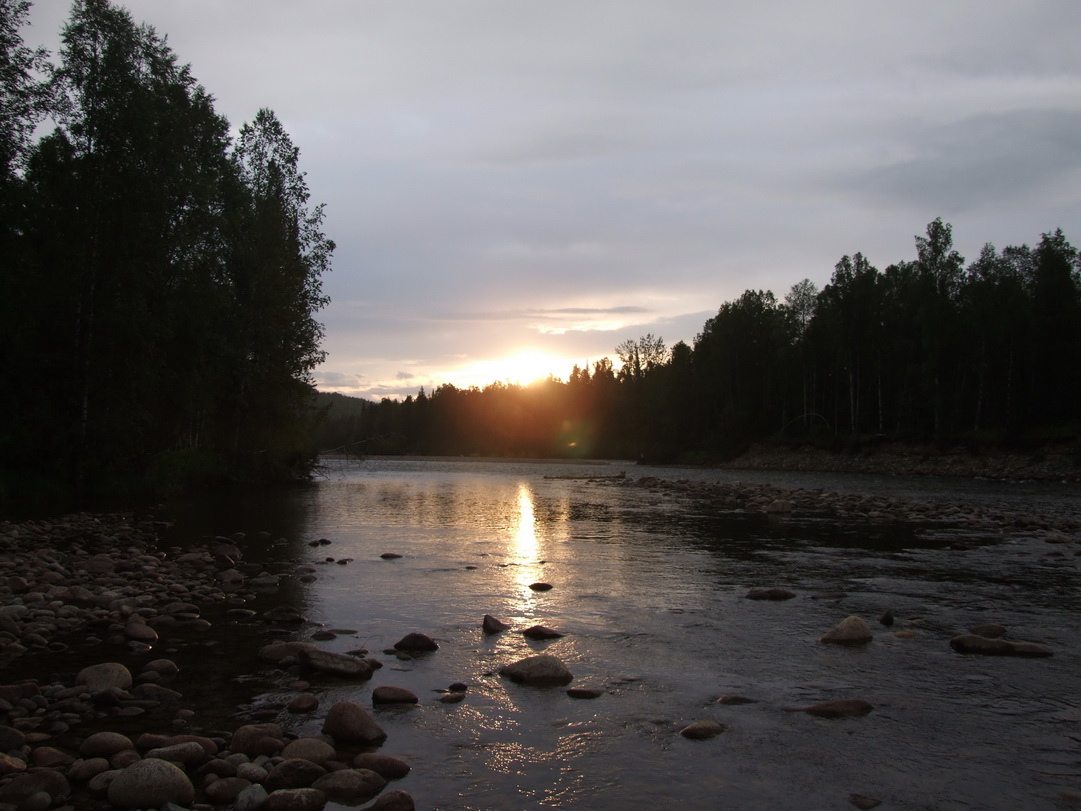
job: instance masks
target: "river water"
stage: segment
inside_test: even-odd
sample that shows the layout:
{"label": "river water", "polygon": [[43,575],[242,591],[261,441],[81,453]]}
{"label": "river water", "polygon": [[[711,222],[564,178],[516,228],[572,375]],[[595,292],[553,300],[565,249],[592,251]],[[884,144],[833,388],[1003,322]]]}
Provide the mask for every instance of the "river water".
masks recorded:
{"label": "river water", "polygon": [[[319,483],[265,499],[236,500],[201,519],[218,532],[244,527],[290,538],[265,550],[266,567],[288,575],[304,564],[317,569],[314,583],[286,585],[276,599],[296,603],[313,623],[296,632],[305,639],[319,626],[352,630],[320,645],[343,652],[365,646],[388,663],[368,683],[326,683],[320,713],[287,721],[299,734],[319,734],[321,715],[336,700],[349,699],[371,708],[371,688],[385,683],[411,689],[422,701],[409,709],[372,709],[389,736],[381,751],[412,763],[412,773],[398,783],[423,809],[634,808],[753,809],[845,809],[855,793],[897,809],[1060,808],[1081,796],[1081,593],[1073,547],[1059,555],[1041,537],[979,538],[973,549],[955,550],[907,525],[838,524],[811,518],[770,521],[763,515],[724,511],[690,494],[581,478],[587,475],[769,481],[785,487],[820,487],[1079,514],[1076,486],[654,469],[607,463],[573,465],[487,461],[368,460],[330,463]],[[979,622],[1002,622],[1014,638],[1038,641],[1055,650],[1050,659],[982,658],[955,654],[947,640]],[[559,656],[575,675],[572,685],[603,689],[595,700],[572,700],[563,689],[517,686],[496,674],[501,665],[541,651]],[[821,644],[820,635],[851,613],[867,618],[876,632],[872,644],[856,649]],[[790,710],[825,701],[853,698],[869,701],[875,709],[863,718],[829,720]],[[404,663],[380,652],[413,630],[435,637],[440,650]],[[707,741],[686,740],[678,730],[705,718],[727,725],[724,734]],[[782,586],[798,594],[784,603],[746,600],[748,588]],[[517,631],[541,623],[566,635],[550,642],[529,642]],[[438,691],[459,680],[470,687],[461,704],[440,704]],[[490,637],[480,631],[484,613],[511,623],[512,630]],[[256,696],[254,704],[279,698],[267,672]],[[756,702],[731,707],[716,700],[733,694]],[[898,619],[891,629],[876,621],[888,609]],[[549,592],[530,590],[537,580],[553,584]],[[899,629],[915,630],[915,638],[897,638]]]}

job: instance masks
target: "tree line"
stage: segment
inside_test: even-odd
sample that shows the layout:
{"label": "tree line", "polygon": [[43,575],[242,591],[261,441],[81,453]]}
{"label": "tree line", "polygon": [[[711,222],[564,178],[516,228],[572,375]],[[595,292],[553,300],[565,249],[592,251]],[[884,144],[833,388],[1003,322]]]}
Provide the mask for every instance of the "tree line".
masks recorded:
{"label": "tree line", "polygon": [[721,306],[690,344],[680,341],[669,349],[657,335],[627,340],[615,348],[619,366],[606,357],[587,368],[574,367],[567,381],[553,378],[527,387],[497,383],[465,391],[448,384],[398,401],[325,400],[329,416],[318,433],[321,447],[376,454],[424,453],[558,457],[587,456],[690,462],[733,457],[753,442],[779,439],[842,447],[883,438],[907,441],[1023,442],[1075,436],[1081,419],[1081,257],[1060,229],[1043,234],[1037,245],[997,249],[988,243],[970,265],[954,248],[951,226],[936,218],[915,241],[916,257],[878,269],[861,253],[841,257],[823,290],[805,278],[779,300],[772,291],[750,290]]}
{"label": "tree line", "polygon": [[323,208],[311,204],[297,148],[273,112],[264,108],[234,136],[211,97],[155,30],[106,0],[75,0],[65,26],[57,59],[24,43],[19,32],[28,20],[29,0],[0,0],[0,503],[14,503],[35,493],[50,493],[55,501],[130,494],[205,479],[259,480],[297,475],[313,463],[312,369],[321,359],[322,327],[314,316],[327,302],[319,279],[329,268],[334,244],[322,232]]}

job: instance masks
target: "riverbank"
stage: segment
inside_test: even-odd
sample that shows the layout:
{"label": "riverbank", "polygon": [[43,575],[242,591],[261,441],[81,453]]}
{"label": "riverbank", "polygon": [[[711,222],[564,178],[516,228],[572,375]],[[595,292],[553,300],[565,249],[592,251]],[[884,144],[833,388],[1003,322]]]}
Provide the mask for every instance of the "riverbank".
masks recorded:
{"label": "riverbank", "polygon": [[[357,645],[389,626],[377,611],[336,621],[365,623],[364,633],[307,622],[300,613],[303,585],[381,562],[371,548],[353,558],[326,558],[318,536],[282,538],[257,530],[181,542],[163,521],[123,514],[85,515],[0,525],[0,740],[0,807],[106,809],[117,805],[109,787],[136,764],[149,761],[171,762],[176,771],[153,765],[168,774],[179,807],[244,811],[246,798],[291,791],[290,800],[322,807],[315,784],[324,772],[355,773],[393,766],[383,781],[408,773],[408,758],[372,761],[373,748],[401,755],[402,738],[392,734],[386,748],[315,734],[344,696],[368,695],[364,681],[313,669],[309,659],[316,644],[330,654],[329,667],[366,663],[362,670],[379,666],[379,657],[361,648],[335,653],[334,639]],[[724,510],[770,516],[771,522],[810,519],[834,525],[904,523],[917,526],[923,545],[974,552],[1012,538],[1034,540],[1034,556],[1071,572],[1081,548],[1081,525],[1033,512],[1005,512],[856,493],[841,495],[822,489],[790,490],[763,484],[712,484],[639,477],[614,478],[600,473],[595,482],[602,487],[638,488],[633,503],[668,505],[667,492],[705,501]],[[486,565],[491,579],[514,569],[513,557],[489,558],[487,548],[475,557],[456,554],[451,565],[424,563],[425,577],[467,578]],[[503,690],[466,673],[477,689],[457,696],[465,707],[480,707]],[[293,657],[270,664],[259,656],[267,643],[282,640],[306,645]],[[411,800],[390,783],[371,807],[406,808]],[[563,586],[577,608],[608,595]],[[391,650],[383,678],[407,679]],[[384,786],[365,774],[354,775],[358,793]],[[156,806],[143,793],[127,807]],[[556,576],[564,564],[555,559],[548,569]],[[349,701],[352,715],[367,712]],[[37,807],[25,804],[42,791]],[[134,782],[141,765],[123,783]]]}
{"label": "riverbank", "polygon": [[1081,482],[1081,453],[1073,443],[1046,444],[1030,450],[1020,451],[991,446],[939,446],[929,443],[870,442],[834,450],[827,450],[807,445],[785,445],[755,444],[739,456],[715,467],[727,469],[776,470],[810,472],[855,473],[915,476],[949,476],[1003,480],[1023,480]]}

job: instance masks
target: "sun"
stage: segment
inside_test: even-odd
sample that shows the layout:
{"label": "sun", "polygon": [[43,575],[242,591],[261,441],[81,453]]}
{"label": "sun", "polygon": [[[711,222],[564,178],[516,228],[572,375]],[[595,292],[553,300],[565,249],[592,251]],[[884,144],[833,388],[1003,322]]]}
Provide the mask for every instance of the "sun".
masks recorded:
{"label": "sun", "polygon": [[550,376],[560,377],[565,376],[566,371],[560,369],[564,361],[551,355],[535,351],[523,350],[500,362],[508,369],[505,379],[525,385],[544,379]]}
{"label": "sun", "polygon": [[572,365],[565,359],[542,352],[527,349],[518,351],[505,357],[473,364],[468,370],[466,374],[471,384],[482,386],[491,383],[508,383],[522,385],[528,385],[552,376],[564,379]]}

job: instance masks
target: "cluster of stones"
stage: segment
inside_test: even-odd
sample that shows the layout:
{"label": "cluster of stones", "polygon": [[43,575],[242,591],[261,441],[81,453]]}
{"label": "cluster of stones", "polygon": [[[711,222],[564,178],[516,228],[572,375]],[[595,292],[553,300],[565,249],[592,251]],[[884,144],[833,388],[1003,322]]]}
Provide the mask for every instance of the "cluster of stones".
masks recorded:
{"label": "cluster of stones", "polygon": [[712,483],[683,480],[672,481],[650,477],[621,480],[619,485],[678,492],[705,499],[724,508],[751,513],[763,513],[780,517],[801,514],[844,521],[883,522],[905,522],[927,526],[937,525],[963,528],[978,534],[984,533],[997,536],[1015,532],[1043,534],[1050,543],[1073,544],[1076,554],[1081,554],[1081,523],[1068,518],[1021,512],[983,509],[969,504],[955,504],[852,493],[841,494],[825,489],[784,489],[762,483]]}
{"label": "cluster of stones", "polygon": [[[356,806],[379,795],[390,780],[399,779],[410,771],[408,764],[396,758],[364,751],[383,742],[387,735],[364,709],[349,701],[337,703],[327,712],[320,737],[292,737],[277,723],[246,724],[231,733],[184,734],[144,732],[134,740],[116,731],[96,731],[68,747],[53,743],[53,734],[22,729],[29,717],[84,720],[95,708],[133,700],[133,675],[121,663],[107,662],[82,669],[71,686],[54,685],[44,689],[32,682],[0,686],[0,707],[6,711],[10,725],[0,725],[0,807],[24,811],[45,811],[75,799],[67,808],[171,808],[228,808],[239,811],[318,811],[329,801]],[[383,811],[408,811],[414,804],[406,791],[384,792],[371,807]],[[144,672],[170,677],[178,671],[170,660],[155,660],[146,664]],[[151,682],[157,699],[166,698],[161,691],[172,692]]]}
{"label": "cluster of stones", "polygon": [[28,651],[64,651],[77,635],[86,646],[105,644],[124,646],[133,651],[148,651],[164,627],[182,624],[192,630],[206,629],[211,624],[200,616],[200,606],[235,600],[240,606],[258,590],[277,587],[279,577],[242,560],[243,533],[183,549],[158,547],[163,524],[124,515],[97,515],[81,514],[48,521],[0,522],[0,540],[4,553],[0,560],[0,665],[5,665]]}

